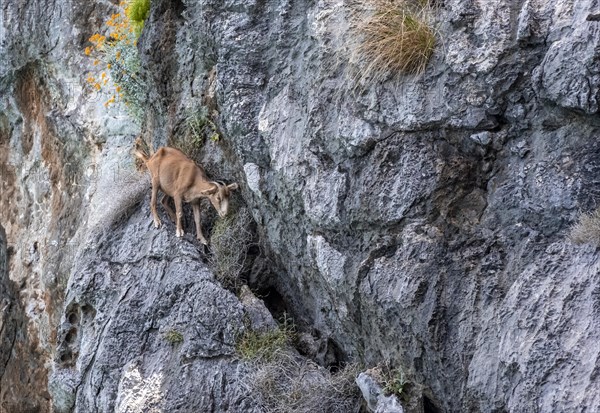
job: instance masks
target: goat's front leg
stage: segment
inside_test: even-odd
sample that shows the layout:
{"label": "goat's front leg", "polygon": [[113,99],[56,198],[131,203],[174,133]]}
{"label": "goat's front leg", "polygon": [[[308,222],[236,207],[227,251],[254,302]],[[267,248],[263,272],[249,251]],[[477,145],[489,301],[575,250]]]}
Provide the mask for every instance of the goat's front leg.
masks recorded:
{"label": "goat's front leg", "polygon": [[154,224],[155,228],[159,228],[161,225],[161,221],[158,215],[157,210],[157,195],[159,187],[159,183],[158,178],[153,178],[152,180],[152,184],[151,207],[151,211],[153,216]]}
{"label": "goat's front leg", "polygon": [[204,245],[208,245],[207,241],[203,235],[201,228],[200,206],[200,205],[199,201],[195,201],[192,205],[194,216],[194,220],[195,222],[197,239]]}
{"label": "goat's front leg", "polygon": [[174,195],[174,199],[176,214],[176,237],[181,237],[185,234],[184,233],[182,226],[183,211],[182,208],[182,196],[180,195]]}

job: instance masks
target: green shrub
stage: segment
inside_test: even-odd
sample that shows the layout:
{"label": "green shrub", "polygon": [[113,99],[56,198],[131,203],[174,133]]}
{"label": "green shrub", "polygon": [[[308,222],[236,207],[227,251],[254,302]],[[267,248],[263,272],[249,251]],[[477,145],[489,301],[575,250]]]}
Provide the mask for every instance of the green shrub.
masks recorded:
{"label": "green shrub", "polygon": [[582,213],[577,223],[572,226],[569,237],[574,243],[579,244],[589,243],[600,247],[600,208],[595,210],[587,213]]}
{"label": "green shrub", "polygon": [[164,336],[165,340],[169,342],[172,345],[174,345],[182,343],[184,338],[183,339],[183,334],[176,330],[172,329],[168,331],[164,334]]}
{"label": "green shrub", "polygon": [[368,17],[359,16],[355,27],[359,38],[358,42],[353,46],[353,62],[359,66],[358,80],[363,83],[369,81],[377,83],[384,81],[390,76],[401,74],[417,74],[423,72],[434,50],[436,42],[436,36],[431,24],[432,9],[428,1],[418,0],[368,0],[367,4],[370,8]]}
{"label": "green shrub", "polygon": [[137,48],[126,42],[117,42],[111,47],[105,49],[105,60],[107,61],[111,77],[116,86],[116,90],[126,106],[126,109],[132,117],[141,122],[145,113],[144,104],[146,98],[147,86],[141,75],[141,61],[138,53]]}
{"label": "green shrub", "polygon": [[127,7],[127,15],[131,22],[131,24],[135,31],[136,37],[139,37],[143,29],[145,20],[148,18],[150,10],[150,0],[130,0]]}

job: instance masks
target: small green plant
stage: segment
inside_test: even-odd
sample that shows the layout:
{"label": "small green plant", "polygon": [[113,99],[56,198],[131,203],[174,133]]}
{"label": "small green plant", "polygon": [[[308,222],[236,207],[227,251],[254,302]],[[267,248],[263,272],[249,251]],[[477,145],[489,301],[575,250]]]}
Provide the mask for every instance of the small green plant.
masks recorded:
{"label": "small green plant", "polygon": [[214,142],[218,142],[221,137],[217,126],[210,117],[206,107],[202,106],[187,110],[183,122],[183,133],[175,135],[170,145],[179,149],[186,154],[192,159],[199,159],[203,148],[206,141]]}
{"label": "small green plant", "polygon": [[283,319],[278,328],[266,331],[255,331],[247,329],[241,337],[237,340],[236,347],[236,352],[242,360],[258,360],[262,362],[269,362],[275,359],[285,348],[291,344],[295,336],[295,328],[291,320],[285,314]]}
{"label": "small green plant", "polygon": [[210,118],[207,107],[201,107],[190,114],[187,118],[187,122],[193,139],[197,142],[201,142],[207,139],[213,142],[218,142],[220,139],[220,135],[216,125]]}
{"label": "small green plant", "polygon": [[353,47],[353,55],[352,59],[359,68],[358,81],[362,83],[368,82],[381,83],[391,76],[402,74],[418,74],[423,72],[434,50],[436,42],[436,36],[431,24],[432,9],[427,0],[368,0],[370,15],[366,18],[361,17],[357,19],[356,28],[359,40]]}
{"label": "small green plant", "polygon": [[179,344],[183,342],[183,335],[179,331],[172,329],[163,334],[166,341],[173,345]]}
{"label": "small green plant", "polygon": [[130,0],[128,6],[127,14],[132,23],[136,37],[139,37],[143,29],[145,20],[148,18],[150,10],[150,0]]}
{"label": "small green plant", "polygon": [[390,373],[384,377],[384,386],[383,390],[385,395],[394,395],[399,398],[403,398],[403,394],[405,389],[406,382],[403,375],[402,370],[399,369],[388,372]]}
{"label": "small green plant", "polygon": [[571,229],[569,236],[572,242],[578,244],[590,243],[600,247],[600,208],[593,211],[581,214],[578,221]]}

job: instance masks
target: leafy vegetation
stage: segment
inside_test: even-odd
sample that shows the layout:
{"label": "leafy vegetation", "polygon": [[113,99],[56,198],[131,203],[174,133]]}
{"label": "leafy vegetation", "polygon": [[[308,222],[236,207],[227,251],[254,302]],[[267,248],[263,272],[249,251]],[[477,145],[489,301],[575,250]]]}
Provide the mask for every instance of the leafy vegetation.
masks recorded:
{"label": "leafy vegetation", "polygon": [[407,383],[404,378],[403,373],[401,369],[391,369],[385,370],[384,368],[383,383],[383,390],[385,395],[394,395],[400,399],[404,398],[405,387]]}
{"label": "leafy vegetation", "polygon": [[124,1],[119,4],[121,12],[112,14],[105,24],[105,34],[97,33],[90,37],[91,45],[85,48],[85,54],[93,59],[94,66],[98,66],[97,70],[88,74],[87,81],[93,91],[103,92],[110,97],[103,103],[107,107],[121,101],[126,105],[127,110],[132,117],[140,122],[143,118],[147,86],[141,74],[141,63],[137,47],[137,39],[142,29],[135,29],[143,26],[143,20],[131,20],[130,14],[137,19],[141,16],[147,16],[149,8],[149,0],[133,0],[129,3]]}
{"label": "leafy vegetation", "polygon": [[148,18],[150,10],[150,0],[130,0],[128,6],[127,11],[127,15],[130,21],[136,35],[136,37],[139,37],[141,33],[144,26],[145,20]]}

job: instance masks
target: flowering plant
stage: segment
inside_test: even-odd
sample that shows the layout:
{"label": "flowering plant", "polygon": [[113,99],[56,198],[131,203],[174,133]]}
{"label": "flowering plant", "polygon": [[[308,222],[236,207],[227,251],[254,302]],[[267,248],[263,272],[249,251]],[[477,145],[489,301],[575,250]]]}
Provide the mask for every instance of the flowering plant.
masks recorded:
{"label": "flowering plant", "polygon": [[143,119],[143,104],[145,100],[146,85],[141,75],[141,63],[137,47],[137,40],[147,14],[146,12],[141,22],[130,19],[132,3],[122,1],[119,5],[121,12],[112,14],[105,24],[106,28],[106,34],[97,33],[89,38],[91,45],[86,47],[84,51],[85,55],[94,58],[93,65],[102,67],[99,72],[88,74],[87,81],[94,91],[108,91],[109,97],[103,106],[108,107],[118,101],[124,102],[130,115],[139,121]]}

